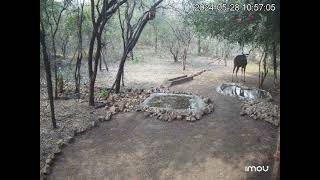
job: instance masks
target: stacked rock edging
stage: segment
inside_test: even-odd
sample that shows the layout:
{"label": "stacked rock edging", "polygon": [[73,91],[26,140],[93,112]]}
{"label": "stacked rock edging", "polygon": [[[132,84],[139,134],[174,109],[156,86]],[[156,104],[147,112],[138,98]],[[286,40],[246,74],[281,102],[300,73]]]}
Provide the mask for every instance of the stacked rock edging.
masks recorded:
{"label": "stacked rock edging", "polygon": [[255,120],[260,119],[268,122],[276,126],[279,126],[280,124],[280,107],[277,105],[271,103],[271,102],[259,100],[244,100],[241,106],[241,110],[240,115],[247,115]]}
{"label": "stacked rock edging", "polygon": [[165,88],[162,86],[147,90],[141,89],[133,89],[129,88],[118,94],[111,93],[108,98],[99,97],[99,101],[103,100],[107,101],[105,108],[104,106],[105,115],[96,117],[98,118],[94,121],[91,121],[87,126],[76,128],[71,135],[69,135],[57,141],[52,153],[48,155],[46,159],[45,164],[40,171],[40,179],[46,179],[46,177],[50,172],[51,167],[57,155],[61,153],[62,148],[68,144],[72,143],[75,136],[80,135],[93,128],[99,125],[99,123],[112,120],[112,116],[118,113],[123,112],[143,112],[146,117],[155,117],[160,120],[167,121],[179,120],[194,121],[201,119],[201,117],[214,111],[214,107],[212,98],[207,98],[199,96],[206,104],[205,108],[201,109],[198,113],[189,112],[188,114],[171,111],[162,110],[156,111],[152,110],[152,108],[142,108],[141,105],[142,102],[153,93],[166,93],[185,94],[192,95],[192,93],[182,92],[170,92],[168,88]]}
{"label": "stacked rock edging", "polygon": [[[167,121],[179,120],[194,121],[201,119],[204,115],[208,114],[214,111],[214,107],[212,98],[207,98],[199,96],[198,96],[205,104],[205,106],[201,108],[196,111],[194,110],[186,111],[182,111],[174,109],[164,109],[160,108],[150,107],[147,106],[143,107],[143,111],[145,111],[145,117],[154,117],[160,120]],[[171,92],[174,94],[192,95],[191,93],[181,92]]]}

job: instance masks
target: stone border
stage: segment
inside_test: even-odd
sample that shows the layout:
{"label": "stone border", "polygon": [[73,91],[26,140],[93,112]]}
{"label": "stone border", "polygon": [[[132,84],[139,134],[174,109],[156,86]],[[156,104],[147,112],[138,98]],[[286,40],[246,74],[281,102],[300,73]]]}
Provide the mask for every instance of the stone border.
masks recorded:
{"label": "stone border", "polygon": [[247,115],[251,118],[255,120],[259,120],[258,119],[268,122],[277,127],[280,125],[280,107],[277,105],[272,104],[271,102],[254,100],[248,100],[243,102],[242,101],[240,115],[242,116]]}
{"label": "stone border", "polygon": [[179,120],[194,121],[199,120],[201,119],[203,115],[208,114],[214,111],[214,108],[212,99],[208,98],[200,97],[202,96],[192,95],[191,93],[177,92],[179,93],[174,92],[173,93],[169,93],[169,94],[186,95],[190,95],[195,97],[193,98],[198,98],[203,101],[205,105],[199,109],[195,110],[189,110],[191,111],[185,110],[170,110],[162,108],[151,107],[145,106],[144,102],[143,105],[143,109],[145,112],[145,117],[155,117],[160,120],[167,121]]}
{"label": "stone border", "polygon": [[40,170],[40,180],[41,178],[43,180],[47,178],[45,177],[51,173],[51,167],[54,162],[55,158],[62,152],[62,148],[69,144],[71,144],[76,136],[83,134],[87,131],[97,126],[99,126],[98,125],[97,121],[91,121],[90,125],[84,128],[80,128],[75,130],[72,136],[68,136],[66,140],[61,139],[56,142],[57,146],[54,152],[47,157],[44,167]]}
{"label": "stone border", "polygon": [[[213,112],[214,108],[212,99],[199,96],[207,105],[200,112],[196,114],[192,113],[186,114],[179,114],[171,113],[167,111],[155,112],[148,108],[143,108],[140,106],[141,102],[145,100],[152,93],[169,93],[182,94],[193,95],[192,93],[182,92],[174,92],[176,91],[169,92],[169,88],[165,89],[162,87],[158,87],[147,90],[141,89],[125,89],[124,93],[116,94],[111,94],[108,99],[111,103],[104,107],[106,111],[106,116],[98,116],[97,121],[91,121],[90,125],[84,128],[80,128],[75,130],[72,136],[68,136],[66,140],[61,139],[56,142],[57,146],[54,152],[47,157],[44,167],[40,171],[40,179],[45,180],[47,175],[51,174],[51,167],[54,163],[56,157],[62,152],[62,148],[69,144],[71,144],[76,136],[83,134],[89,130],[97,126],[104,121],[108,121],[112,120],[112,116],[120,112],[136,112],[145,111],[144,113],[145,117],[157,117],[157,119],[166,120],[164,121],[178,120],[195,121],[200,119],[204,115]],[[125,102],[124,98],[137,101],[135,105]],[[171,118],[166,119],[169,115]]]}

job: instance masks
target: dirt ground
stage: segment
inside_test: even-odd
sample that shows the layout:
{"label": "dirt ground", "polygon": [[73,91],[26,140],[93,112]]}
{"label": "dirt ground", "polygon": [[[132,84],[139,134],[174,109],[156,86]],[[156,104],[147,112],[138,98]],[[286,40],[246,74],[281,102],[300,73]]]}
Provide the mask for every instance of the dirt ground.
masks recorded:
{"label": "dirt ground", "polygon": [[[173,63],[170,57],[152,56],[152,52],[147,52],[146,58],[137,64],[128,62],[126,67],[125,80],[126,86],[147,88],[153,86],[159,86],[165,79],[185,74],[190,74],[205,69],[211,70],[196,77],[192,81],[169,88],[175,91],[185,91],[204,96],[210,97],[214,100],[215,110],[212,114],[206,115],[200,120],[192,123],[183,121],[164,122],[153,118],[145,118],[143,114],[138,112],[121,113],[114,116],[112,121],[103,123],[98,127],[76,138],[74,142],[64,148],[52,167],[52,172],[47,179],[75,180],[90,179],[184,179],[228,179],[232,180],[243,179],[270,179],[277,136],[277,128],[266,122],[253,120],[246,116],[240,116],[240,100],[218,94],[215,89],[220,83],[231,81],[232,61],[228,62],[228,66],[207,64],[213,60],[206,57],[190,57],[186,72],[182,71],[180,63]],[[98,75],[97,86],[109,86],[113,81],[117,66],[109,65],[110,71],[103,71]],[[251,165],[269,166],[269,172],[245,172],[245,166]],[[248,72],[246,85],[256,85],[257,77],[255,72]],[[271,93],[275,98],[275,104],[280,102],[279,90]],[[271,87],[272,81],[267,79],[266,88]]]}

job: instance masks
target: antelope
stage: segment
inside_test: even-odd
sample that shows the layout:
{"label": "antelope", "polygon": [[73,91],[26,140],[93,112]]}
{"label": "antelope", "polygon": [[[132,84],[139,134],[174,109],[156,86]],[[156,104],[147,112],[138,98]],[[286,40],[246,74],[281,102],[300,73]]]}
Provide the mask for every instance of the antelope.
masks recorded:
{"label": "antelope", "polygon": [[236,69],[236,79],[237,77],[237,73],[240,67],[241,67],[241,73],[242,73],[244,78],[243,80],[245,83],[245,73],[247,62],[247,56],[250,54],[243,54],[241,55],[237,55],[234,60],[234,66],[232,76],[232,83],[233,81],[233,77],[235,69]]}

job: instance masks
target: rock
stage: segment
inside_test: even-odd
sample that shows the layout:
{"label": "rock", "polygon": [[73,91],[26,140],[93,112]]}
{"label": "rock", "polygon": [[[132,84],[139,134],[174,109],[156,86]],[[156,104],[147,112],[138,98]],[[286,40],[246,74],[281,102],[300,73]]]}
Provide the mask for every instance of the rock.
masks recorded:
{"label": "rock", "polygon": [[107,113],[107,114],[104,118],[105,121],[110,121],[112,116],[112,113]]}
{"label": "rock", "polygon": [[120,103],[119,106],[119,111],[123,111],[125,108],[125,104],[124,103]]}
{"label": "rock", "polygon": [[164,114],[163,116],[163,120],[166,121],[168,121],[169,117],[167,114]]}
{"label": "rock", "polygon": [[46,164],[43,168],[42,171],[44,175],[48,175],[50,172],[50,166]]}
{"label": "rock", "polygon": [[201,116],[198,112],[195,116],[196,120],[197,120],[201,119]]}
{"label": "rock", "polygon": [[240,111],[240,115],[242,116],[246,115],[246,112],[244,111]]}
{"label": "rock", "polygon": [[119,107],[117,107],[113,105],[114,106],[109,107],[111,108],[109,109],[112,114],[114,114],[118,112],[119,112]]}
{"label": "rock", "polygon": [[210,112],[210,111],[209,107],[205,107],[203,112],[205,113],[203,114],[209,114]]}
{"label": "rock", "polygon": [[90,124],[92,128],[93,127],[97,126],[97,123],[94,121],[93,120]]}
{"label": "rock", "polygon": [[144,117],[149,117],[151,113],[149,112],[144,112]]}
{"label": "rock", "polygon": [[191,118],[191,121],[196,121],[196,119],[193,115]]}
{"label": "rock", "polygon": [[55,158],[55,154],[53,153],[51,154],[46,158],[54,159]]}
{"label": "rock", "polygon": [[73,137],[71,136],[69,136],[66,138],[66,142],[71,143],[73,141]]}
{"label": "rock", "polygon": [[210,110],[211,113],[214,109],[214,108],[213,104],[209,104],[208,107]]}
{"label": "rock", "polygon": [[181,115],[177,115],[176,118],[177,120],[181,120],[182,118],[182,116]]}
{"label": "rock", "polygon": [[62,147],[64,144],[63,139],[61,139],[57,141],[57,145],[60,147]]}
{"label": "rock", "polygon": [[82,127],[83,128],[78,129],[77,133],[80,134],[86,131],[86,129]]}
{"label": "rock", "polygon": [[177,117],[176,113],[175,112],[171,112],[170,117],[171,120],[175,120]]}
{"label": "rock", "polygon": [[85,100],[81,99],[80,98],[79,103],[82,103],[87,102]]}
{"label": "rock", "polygon": [[44,172],[40,172],[40,180],[46,180],[46,176],[42,173]]}
{"label": "rock", "polygon": [[61,149],[59,148],[57,148],[54,153],[56,155],[60,154],[61,153]]}
{"label": "rock", "polygon": [[186,121],[190,121],[191,119],[190,115],[189,117],[188,115],[186,118]]}
{"label": "rock", "polygon": [[100,121],[104,121],[104,116],[98,116],[98,120]]}
{"label": "rock", "polygon": [[112,96],[114,101],[116,101],[120,98],[119,94],[113,94],[113,96]]}
{"label": "rock", "polygon": [[253,115],[253,119],[256,120],[258,119],[257,115]]}
{"label": "rock", "polygon": [[47,158],[49,159],[46,159],[45,163],[49,165],[50,165],[54,162],[53,161],[51,158]]}
{"label": "rock", "polygon": [[203,98],[204,103],[207,103],[208,105],[209,99],[210,98]]}
{"label": "rock", "polygon": [[263,114],[259,117],[264,120],[267,118],[267,114]]}

